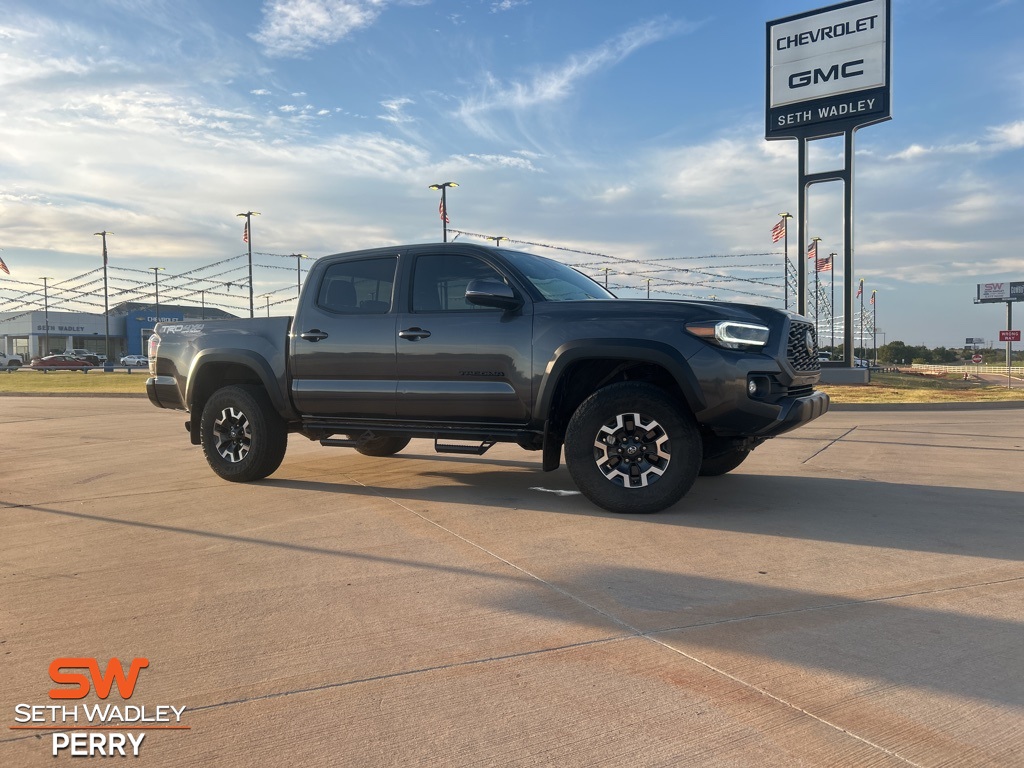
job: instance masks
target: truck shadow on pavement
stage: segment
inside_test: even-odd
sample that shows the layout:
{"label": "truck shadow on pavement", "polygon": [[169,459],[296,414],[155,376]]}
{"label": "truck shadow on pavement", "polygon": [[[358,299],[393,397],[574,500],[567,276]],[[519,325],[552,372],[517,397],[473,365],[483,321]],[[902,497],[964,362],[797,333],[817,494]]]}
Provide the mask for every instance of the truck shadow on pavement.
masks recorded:
{"label": "truck shadow on pavement", "polygon": [[[627,520],[643,525],[667,525],[808,540],[1015,561],[1024,561],[1024,548],[1020,544],[1021,511],[1024,507],[1024,492],[924,486],[881,481],[733,473],[723,477],[699,478],[687,496],[669,510],[649,515],[617,515],[600,509],[578,494],[565,467],[551,473],[541,473],[536,465],[527,463],[516,467],[524,471],[495,471],[454,459],[450,469],[440,469],[433,459],[416,472],[411,467],[401,473],[401,481],[384,484],[350,468],[345,470],[317,471],[316,479],[289,479],[274,477],[262,482],[270,486],[330,493],[372,494],[399,501],[462,505],[466,514],[494,514],[507,511],[526,510]],[[331,475],[367,477],[365,485],[319,479]],[[456,469],[460,461],[467,471]]]}
{"label": "truck shadow on pavement", "polygon": [[[886,690],[913,687],[1019,708],[1024,700],[1022,621],[998,616],[1019,616],[1019,573],[979,569],[954,583],[945,578],[912,585],[895,582],[837,591],[787,587],[770,581],[799,578],[805,584],[809,574],[758,572],[752,563],[734,564],[735,578],[702,576],[677,570],[593,563],[626,554],[580,547],[559,557],[537,556],[536,545],[551,534],[542,528],[530,530],[530,545],[523,551],[517,542],[488,541],[488,558],[466,557],[463,564],[434,560],[426,550],[421,557],[391,555],[377,547],[363,550],[305,544],[274,538],[38,506],[20,506],[21,510],[94,524],[99,523],[171,536],[190,549],[197,540],[247,547],[264,547],[286,557],[327,557],[323,567],[334,569],[332,562],[365,563],[454,575],[465,581],[465,591],[495,616],[518,614],[594,627],[610,633],[606,639],[644,637],[714,669],[744,667],[747,684],[772,688],[791,686],[802,696],[820,696],[821,679],[762,667],[764,661],[879,682],[854,684],[858,696],[872,696]],[[842,583],[842,569],[857,565],[821,563],[820,558],[809,563],[826,583]],[[666,515],[632,518],[628,523],[683,525],[694,515],[673,511]],[[484,535],[470,532],[447,516],[446,525],[468,544]],[[771,527],[787,520],[812,520],[810,513],[780,519],[768,510],[762,523]],[[275,486],[330,489],[332,484],[279,481]],[[632,547],[627,528],[616,531],[623,547]],[[281,508],[281,514],[306,515],[302,506]],[[948,536],[941,528],[930,530],[935,542]],[[479,508],[462,514],[495,514]],[[683,551],[672,562],[688,563]],[[605,514],[575,509],[570,514]],[[861,538],[885,537],[880,531]],[[965,548],[960,554],[971,555],[971,542]],[[734,520],[732,530],[745,529]]]}

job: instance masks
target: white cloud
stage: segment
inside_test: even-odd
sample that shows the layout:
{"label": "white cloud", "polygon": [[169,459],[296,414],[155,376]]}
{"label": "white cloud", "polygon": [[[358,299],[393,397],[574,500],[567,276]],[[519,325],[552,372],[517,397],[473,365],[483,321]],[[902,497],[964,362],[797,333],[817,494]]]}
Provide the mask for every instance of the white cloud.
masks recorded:
{"label": "white cloud", "polygon": [[404,111],[406,107],[415,103],[414,101],[408,98],[397,98],[381,102],[381,106],[385,109],[385,114],[377,116],[380,119],[394,124],[414,122],[414,118],[408,115]]}
{"label": "white cloud", "polygon": [[508,11],[520,6],[529,4],[529,0],[497,0],[491,4],[491,12],[496,13]]}
{"label": "white cloud", "polygon": [[268,55],[279,57],[299,57],[314,49],[336,43],[354,31],[373,24],[388,4],[388,0],[271,0],[264,4],[262,21],[259,30],[250,36],[262,45]]}
{"label": "white cloud", "polygon": [[489,133],[490,129],[481,122],[485,114],[494,111],[519,111],[563,101],[573,93],[579,82],[603,70],[613,67],[639,49],[665,39],[693,26],[660,18],[633,27],[592,50],[573,56],[556,68],[535,74],[531,80],[503,84],[491,74],[486,75],[477,95],[463,99],[457,112],[470,128],[479,133]]}
{"label": "white cloud", "polygon": [[1024,121],[1018,121],[1007,125],[997,126],[989,129],[989,138],[992,144],[998,148],[1017,149],[1024,147]]}

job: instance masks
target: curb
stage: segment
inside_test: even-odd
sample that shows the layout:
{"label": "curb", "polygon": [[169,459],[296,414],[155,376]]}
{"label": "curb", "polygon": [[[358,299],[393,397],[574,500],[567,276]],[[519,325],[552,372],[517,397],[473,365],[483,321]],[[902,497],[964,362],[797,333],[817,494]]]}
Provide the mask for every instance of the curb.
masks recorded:
{"label": "curb", "polygon": [[852,403],[844,404],[832,402],[828,411],[923,411],[990,410],[1024,409],[1024,400],[1010,400],[1008,401],[974,402],[911,403]]}

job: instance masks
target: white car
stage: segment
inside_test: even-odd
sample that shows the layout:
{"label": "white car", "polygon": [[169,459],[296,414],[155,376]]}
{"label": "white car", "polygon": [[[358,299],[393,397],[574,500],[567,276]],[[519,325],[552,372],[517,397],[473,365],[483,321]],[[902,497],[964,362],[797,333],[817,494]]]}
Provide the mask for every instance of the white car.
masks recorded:
{"label": "white car", "polygon": [[133,367],[148,367],[149,361],[147,357],[139,355],[127,355],[122,357],[120,361],[121,365]]}
{"label": "white car", "polygon": [[25,363],[19,355],[8,355],[5,353],[0,352],[0,368],[8,368],[12,369],[21,367]]}

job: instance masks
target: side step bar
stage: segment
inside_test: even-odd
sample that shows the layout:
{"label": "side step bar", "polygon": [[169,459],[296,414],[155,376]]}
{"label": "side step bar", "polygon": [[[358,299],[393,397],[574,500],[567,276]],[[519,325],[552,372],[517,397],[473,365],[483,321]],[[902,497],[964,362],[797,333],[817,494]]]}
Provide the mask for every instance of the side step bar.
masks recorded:
{"label": "side step bar", "polygon": [[463,444],[441,443],[435,438],[435,451],[438,453],[444,453],[470,455],[482,455],[488,450],[495,445],[495,441],[484,441],[478,444]]}
{"label": "side step bar", "polygon": [[319,441],[321,445],[333,447],[357,447],[366,441],[362,440],[349,438],[326,438]]}

